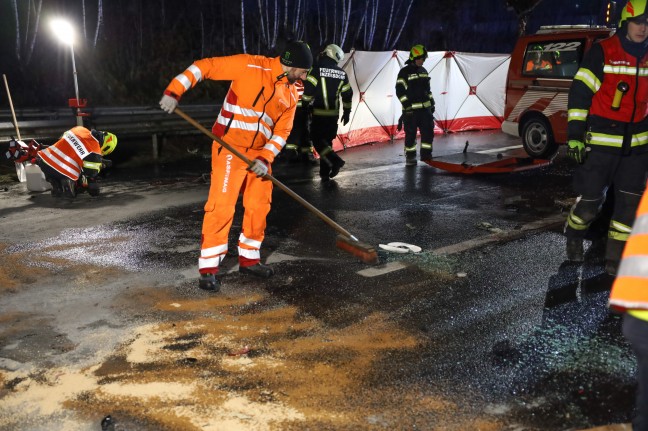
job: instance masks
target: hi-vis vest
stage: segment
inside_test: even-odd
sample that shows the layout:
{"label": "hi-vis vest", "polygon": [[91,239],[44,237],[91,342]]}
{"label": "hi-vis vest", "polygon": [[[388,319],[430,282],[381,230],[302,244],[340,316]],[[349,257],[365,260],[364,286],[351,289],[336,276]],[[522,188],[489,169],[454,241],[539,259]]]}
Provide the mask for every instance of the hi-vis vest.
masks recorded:
{"label": "hi-vis vest", "polygon": [[53,145],[42,150],[38,154],[42,161],[63,175],[75,181],[78,180],[82,172],[91,177],[97,174],[101,170],[102,155],[99,141],[92,135],[90,130],[77,126],[65,132],[60,140]]}
{"label": "hi-vis vest", "polygon": [[643,320],[648,320],[648,192],[644,192],[631,233],[625,247],[619,270],[610,295],[609,306],[615,309],[625,311]]}
{"label": "hi-vis vest", "polygon": [[260,156],[271,162],[284,146],[292,126],[297,100],[297,93],[294,85],[290,84],[283,72],[279,57],[273,58],[244,54],[231,56],[208,58],[196,61],[183,72],[174,78],[166,89],[167,92],[180,96],[203,80],[232,80],[231,85],[212,131],[228,143],[242,150],[249,149],[261,150]]}
{"label": "hi-vis vest", "polygon": [[[609,121],[599,124],[595,117],[591,118],[586,139],[588,145],[619,149],[623,148],[624,128],[617,125],[606,126],[607,122],[638,123],[646,118],[648,102],[648,56],[644,56],[638,63],[637,58],[627,53],[622,47],[619,37],[614,36],[600,42],[604,54],[603,81],[601,82],[589,71],[580,69],[575,78],[585,82],[594,92],[588,115],[602,118]],[[632,130],[633,134],[629,147],[636,147],[648,144],[648,130]],[[618,109],[612,109],[615,95],[620,82],[626,83],[629,88],[622,98]]]}
{"label": "hi-vis vest", "polygon": [[[604,78],[593,98],[589,114],[598,115],[613,120],[625,122],[638,122],[645,118],[648,104],[648,56],[644,56],[637,66],[637,58],[623,50],[619,37],[611,37],[600,42],[603,49],[605,61],[603,70]],[[629,89],[625,95],[618,110],[611,109],[617,86],[621,81],[628,83]]]}

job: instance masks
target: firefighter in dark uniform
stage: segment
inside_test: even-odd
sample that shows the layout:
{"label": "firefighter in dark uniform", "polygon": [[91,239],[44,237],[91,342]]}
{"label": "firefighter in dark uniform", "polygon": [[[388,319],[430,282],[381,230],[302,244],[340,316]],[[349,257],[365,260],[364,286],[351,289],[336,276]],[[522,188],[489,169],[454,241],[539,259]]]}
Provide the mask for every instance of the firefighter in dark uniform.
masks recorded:
{"label": "firefighter in dark uniform", "polygon": [[648,165],[648,119],[647,115],[648,95],[648,16],[646,9],[646,0],[629,0],[622,11],[619,28],[614,35],[593,45],[581,64],[572,84],[568,101],[568,155],[579,164],[574,172],[574,187],[579,196],[569,215],[565,228],[567,256],[570,261],[583,261],[583,239],[589,227],[599,215],[609,188],[614,192],[614,208],[609,226],[605,257],[605,271],[614,276],[626,241],[631,231],[639,201],[645,188]]}
{"label": "firefighter in dark uniform", "polygon": [[333,150],[332,143],[337,134],[339,110],[340,106],[339,102],[342,98],[343,115],[341,119],[343,126],[349,122],[350,117],[353,92],[346,73],[338,65],[344,58],[344,53],[340,47],[334,44],[329,44],[320,55],[318,62],[313,68],[306,80],[304,94],[302,98],[303,102],[309,105],[312,112],[311,129],[311,136],[315,149],[320,157],[320,176],[323,182],[336,176],[345,163]]}
{"label": "firefighter in dark uniform", "polygon": [[430,88],[430,79],[428,73],[423,64],[428,54],[424,46],[419,44],[412,47],[405,67],[401,69],[398,75],[396,85],[396,93],[402,105],[402,119],[405,131],[405,153],[407,166],[415,166],[417,162],[417,152],[416,145],[417,129],[421,132],[420,159],[424,161],[431,159],[434,134],[434,100]]}
{"label": "firefighter in dark uniform", "polygon": [[317,162],[313,154],[313,149],[310,137],[310,116],[308,107],[303,105],[302,98],[304,90],[304,85],[301,80],[297,80],[294,85],[297,90],[299,98],[297,104],[291,132],[286,141],[286,144],[283,151],[287,157],[289,161],[296,162],[300,161],[309,164]]}

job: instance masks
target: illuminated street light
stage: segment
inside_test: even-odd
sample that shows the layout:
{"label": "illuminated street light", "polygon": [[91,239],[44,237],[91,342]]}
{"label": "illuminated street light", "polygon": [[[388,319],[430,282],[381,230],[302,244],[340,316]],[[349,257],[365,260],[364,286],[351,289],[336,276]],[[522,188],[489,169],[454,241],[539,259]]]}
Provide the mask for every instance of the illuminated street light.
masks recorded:
{"label": "illuminated street light", "polygon": [[68,20],[57,18],[50,21],[50,26],[56,38],[62,43],[70,46],[73,70],[74,83],[76,100],[77,126],[83,126],[83,121],[80,108],[81,104],[79,94],[78,84],[73,45],[75,41],[75,32],[73,27]]}

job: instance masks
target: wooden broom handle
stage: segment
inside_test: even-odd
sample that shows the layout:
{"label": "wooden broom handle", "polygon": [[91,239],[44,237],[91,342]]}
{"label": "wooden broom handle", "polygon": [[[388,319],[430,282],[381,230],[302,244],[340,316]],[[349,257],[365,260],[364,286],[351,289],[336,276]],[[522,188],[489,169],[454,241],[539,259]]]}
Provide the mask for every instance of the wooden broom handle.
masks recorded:
{"label": "wooden broom handle", "polygon": [[5,74],[3,74],[3,78],[8,98],[14,124],[18,138],[18,140],[22,140],[18,126],[11,96],[9,88],[7,79]]}
{"label": "wooden broom handle", "polygon": [[[342,235],[355,241],[358,241],[356,237],[315,207],[270,174],[266,174],[265,177],[282,190],[309,210]],[[251,167],[253,163],[251,160],[220,138],[207,129],[180,109],[176,107],[174,112],[180,116],[199,130],[232,153]]]}

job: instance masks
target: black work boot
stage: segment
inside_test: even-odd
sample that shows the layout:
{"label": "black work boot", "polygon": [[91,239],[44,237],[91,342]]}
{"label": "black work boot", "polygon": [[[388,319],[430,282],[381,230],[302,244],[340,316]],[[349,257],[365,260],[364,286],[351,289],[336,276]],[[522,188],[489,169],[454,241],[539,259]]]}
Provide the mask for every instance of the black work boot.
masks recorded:
{"label": "black work boot", "polygon": [[250,274],[258,277],[265,278],[269,278],[274,274],[274,270],[269,266],[265,265],[259,263],[249,266],[239,266],[239,273]]}
{"label": "black work boot", "polygon": [[214,274],[210,273],[205,273],[200,275],[199,284],[199,288],[205,290],[214,292],[218,292],[220,289],[220,281]]}
{"label": "black work boot", "polygon": [[408,166],[416,166],[417,164],[416,153],[414,152],[406,152],[406,158],[405,165]]}
{"label": "black work boot", "polygon": [[324,157],[321,157],[320,160],[319,176],[323,182],[326,182],[330,180],[331,167],[331,163]]}
{"label": "black work boot", "polygon": [[619,265],[619,261],[613,260],[606,260],[605,263],[605,271],[608,275],[613,276],[615,277],[617,274]]}
{"label": "black work boot", "polygon": [[76,198],[77,194],[76,186],[76,182],[68,178],[66,178],[61,180],[62,192],[64,197],[71,198]]}
{"label": "black work boot", "polygon": [[57,198],[62,196],[63,195],[63,191],[60,180],[51,178],[53,179],[48,179],[48,180],[52,186],[51,193],[52,196]]}
{"label": "black work boot", "polygon": [[566,249],[567,259],[574,262],[584,262],[583,240],[580,238],[567,238]]}
{"label": "black work boot", "polygon": [[345,161],[343,160],[338,156],[337,155],[333,161],[330,174],[330,178],[334,178],[339,172],[341,168],[345,165]]}

